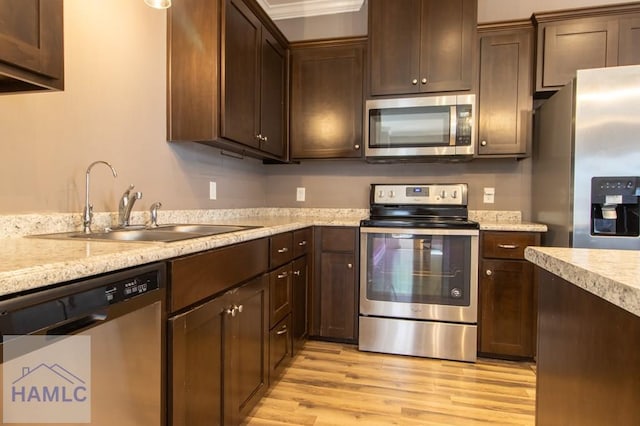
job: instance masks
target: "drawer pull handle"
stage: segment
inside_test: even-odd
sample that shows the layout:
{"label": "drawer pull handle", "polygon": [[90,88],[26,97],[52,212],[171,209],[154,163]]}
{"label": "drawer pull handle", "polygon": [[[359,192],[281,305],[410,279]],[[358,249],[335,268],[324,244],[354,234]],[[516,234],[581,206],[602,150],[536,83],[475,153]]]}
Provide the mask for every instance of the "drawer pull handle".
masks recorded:
{"label": "drawer pull handle", "polygon": [[287,327],[288,326],[284,325],[281,330],[277,331],[276,334],[278,336],[286,334],[288,331]]}
{"label": "drawer pull handle", "polygon": [[516,249],[520,246],[513,244],[498,244],[498,247],[502,249]]}
{"label": "drawer pull handle", "polygon": [[284,253],[288,252],[288,248],[284,247],[282,248],[277,250],[278,253]]}
{"label": "drawer pull handle", "polygon": [[490,270],[486,270],[486,275],[488,276],[490,276],[494,273]]}
{"label": "drawer pull handle", "polygon": [[279,279],[282,279],[288,277],[288,272],[284,272],[282,273],[277,275],[278,280]]}
{"label": "drawer pull handle", "polygon": [[299,270],[295,271],[292,273],[297,276],[301,276],[301,271]]}
{"label": "drawer pull handle", "polygon": [[348,263],[347,266],[348,269],[352,269],[353,267],[354,266],[350,263]]}
{"label": "drawer pull handle", "polygon": [[302,241],[301,241],[297,244],[300,246],[306,246],[307,242],[308,241],[304,240]]}

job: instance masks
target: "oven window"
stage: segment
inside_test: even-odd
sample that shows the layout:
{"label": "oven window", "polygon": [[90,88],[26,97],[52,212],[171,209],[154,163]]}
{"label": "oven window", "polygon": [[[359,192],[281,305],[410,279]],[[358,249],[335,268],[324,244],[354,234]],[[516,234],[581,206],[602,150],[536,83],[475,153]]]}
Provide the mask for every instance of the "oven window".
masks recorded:
{"label": "oven window", "polygon": [[450,106],[432,106],[430,107],[415,107],[380,109],[370,110],[369,115],[370,134],[369,146],[377,148],[446,146],[450,144]]}
{"label": "oven window", "polygon": [[367,279],[366,296],[368,300],[409,303],[466,306],[470,305],[471,257],[471,236],[389,234],[380,234],[372,233],[367,237]]}

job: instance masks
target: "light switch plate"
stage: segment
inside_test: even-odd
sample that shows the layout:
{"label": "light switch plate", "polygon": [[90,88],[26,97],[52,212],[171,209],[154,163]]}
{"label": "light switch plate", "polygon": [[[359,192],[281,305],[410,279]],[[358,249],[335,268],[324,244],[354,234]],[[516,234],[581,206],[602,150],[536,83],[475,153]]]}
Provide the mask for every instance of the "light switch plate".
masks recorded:
{"label": "light switch plate", "polygon": [[209,184],[209,196],[210,200],[216,200],[217,198],[217,187],[216,182],[212,181],[210,181]]}
{"label": "light switch plate", "polygon": [[493,204],[495,200],[495,188],[493,187],[485,187],[483,191],[483,202],[486,204]]}
{"label": "light switch plate", "polygon": [[296,190],[296,201],[300,202],[304,202],[306,197],[306,191],[304,187],[297,187]]}

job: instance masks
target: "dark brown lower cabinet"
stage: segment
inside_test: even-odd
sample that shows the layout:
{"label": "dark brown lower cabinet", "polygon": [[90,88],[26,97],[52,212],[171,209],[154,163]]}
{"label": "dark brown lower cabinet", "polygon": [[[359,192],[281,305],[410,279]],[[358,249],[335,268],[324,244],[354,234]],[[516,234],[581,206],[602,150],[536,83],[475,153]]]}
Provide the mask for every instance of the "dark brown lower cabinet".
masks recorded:
{"label": "dark brown lower cabinet", "polygon": [[479,277],[478,352],[486,357],[530,359],[535,357],[537,298],[535,286],[534,266],[524,259],[524,248],[540,244],[540,234],[531,232],[511,232],[483,231],[480,238],[481,256],[479,267]]}
{"label": "dark brown lower cabinet", "polygon": [[269,360],[270,382],[277,378],[282,372],[290,359],[292,355],[292,318],[291,314],[289,314],[279,322],[276,326],[271,329],[269,340],[270,341]]}
{"label": "dark brown lower cabinet", "polygon": [[292,298],[293,306],[292,317],[293,351],[294,355],[303,345],[309,333],[309,298],[310,294],[309,289],[309,268],[307,256],[303,256],[292,263],[292,286],[293,294]]}
{"label": "dark brown lower cabinet", "polygon": [[315,236],[316,246],[316,269],[312,302],[313,320],[312,332],[315,337],[352,343],[357,342],[358,298],[358,228],[352,227],[317,227]]}
{"label": "dark brown lower cabinet", "polygon": [[212,300],[174,317],[169,322],[171,349],[170,393],[171,403],[171,424],[192,426],[203,425],[238,424],[265,393],[268,385],[268,328],[269,320],[268,275],[263,275]]}
{"label": "dark brown lower cabinet", "polygon": [[536,392],[536,426],[572,425],[589,426],[612,425],[640,425],[640,317],[621,308],[543,269],[537,268],[539,272],[539,317]]}
{"label": "dark brown lower cabinet", "polygon": [[482,311],[480,320],[482,329],[480,343],[480,352],[487,353],[521,357],[532,357],[534,344],[533,303],[534,299],[533,284],[533,265],[527,262],[514,260],[483,260],[481,266],[483,273],[480,278]]}

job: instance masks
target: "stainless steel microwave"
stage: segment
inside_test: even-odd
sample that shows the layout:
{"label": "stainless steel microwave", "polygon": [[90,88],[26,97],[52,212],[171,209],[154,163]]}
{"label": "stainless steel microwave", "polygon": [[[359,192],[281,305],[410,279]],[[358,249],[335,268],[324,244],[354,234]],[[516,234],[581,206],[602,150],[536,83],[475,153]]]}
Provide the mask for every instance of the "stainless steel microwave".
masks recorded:
{"label": "stainless steel microwave", "polygon": [[364,128],[365,156],[368,161],[387,161],[402,160],[407,161],[423,159],[470,159],[474,156],[475,142],[474,120],[475,114],[475,94],[389,99],[367,100],[365,104],[365,124]]}

